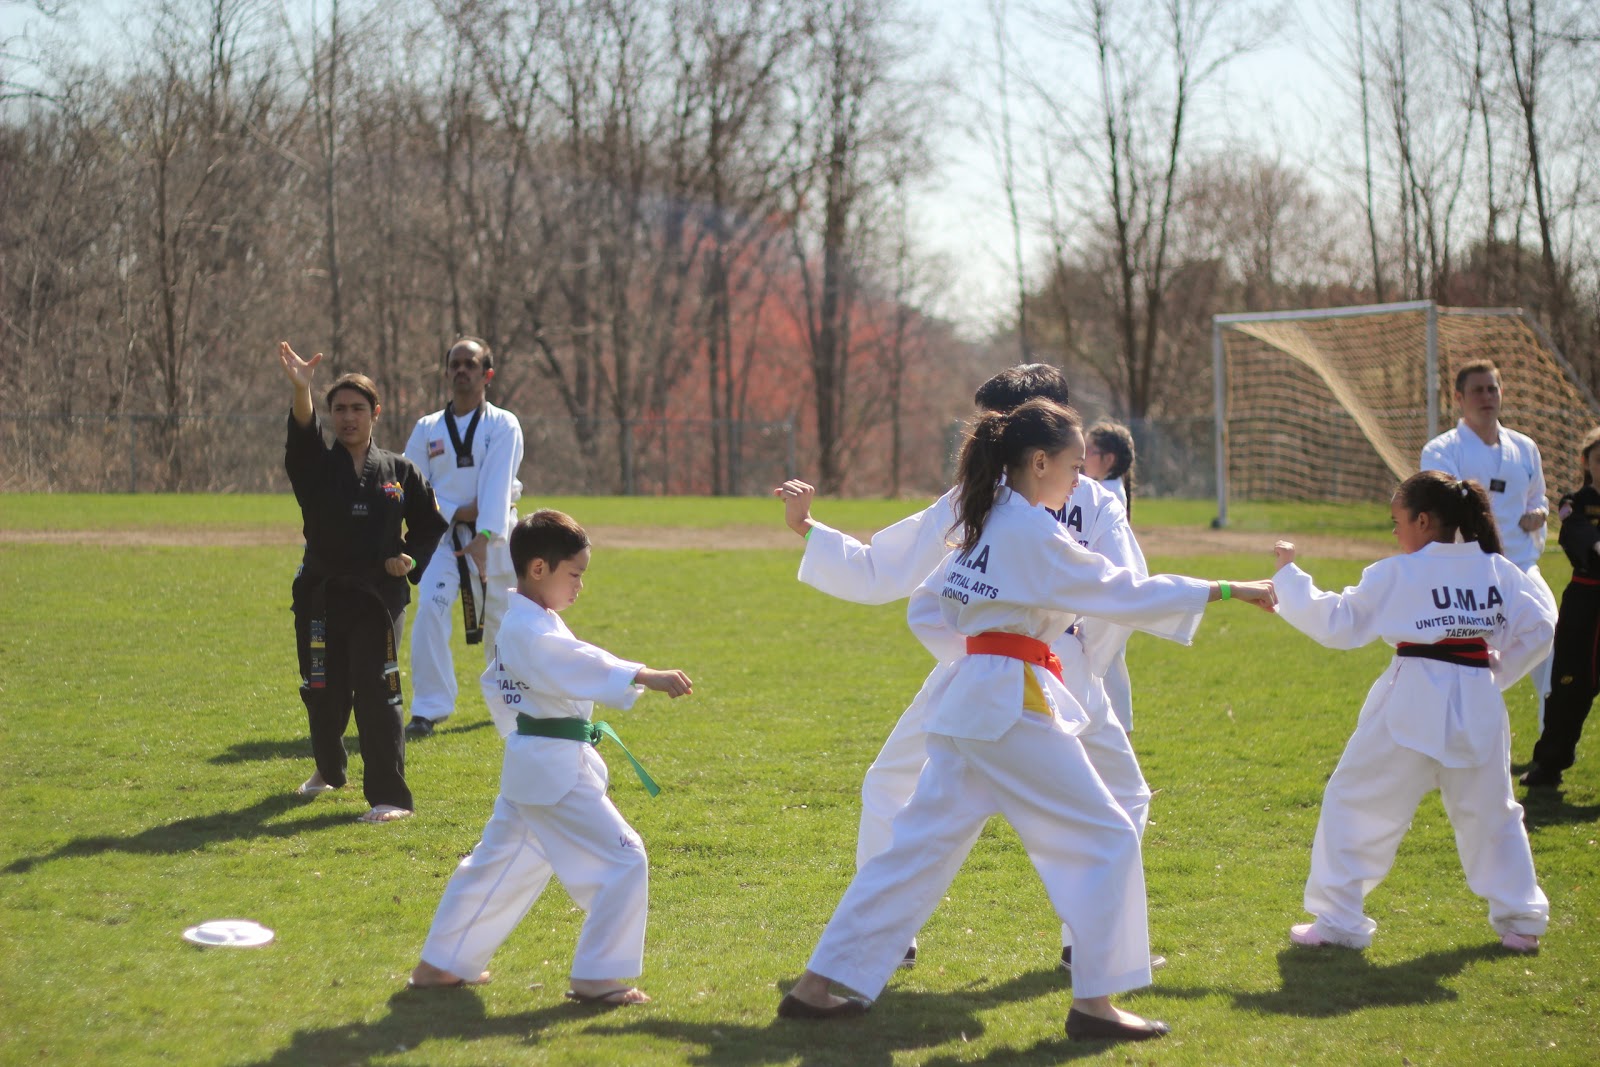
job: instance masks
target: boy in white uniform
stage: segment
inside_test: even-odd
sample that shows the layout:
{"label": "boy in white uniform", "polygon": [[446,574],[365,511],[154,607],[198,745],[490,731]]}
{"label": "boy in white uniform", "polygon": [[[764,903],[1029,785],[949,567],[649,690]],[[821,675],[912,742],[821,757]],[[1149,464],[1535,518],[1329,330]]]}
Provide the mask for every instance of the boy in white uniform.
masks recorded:
{"label": "boy in white uniform", "polygon": [[[456,870],[444,892],[410,983],[415,986],[452,986],[487,981],[486,964],[555,875],[586,915],[572,963],[569,999],[615,1005],[644,1003],[650,999],[625,979],[641,974],[648,895],[647,861],[642,843],[606,794],[609,778],[606,764],[593,747],[602,734],[617,739],[606,724],[589,722],[596,701],[627,710],[646,688],[676,697],[692,693],[691,680],[680,670],[652,670],[574,638],[558,615],[576,601],[590,557],[589,538],[577,523],[562,513],[544,508],[516,524],[509,545],[519,583],[481,685],[495,725],[506,741],[500,793],[480,843]],[[636,771],[653,793],[654,785],[634,761]]]}
{"label": "boy in white uniform", "polygon": [[428,476],[441,512],[451,524],[421,578],[412,633],[412,717],[405,731],[410,739],[426,737],[454,711],[458,690],[451,652],[452,609],[459,595],[472,618],[467,624],[468,644],[481,641],[488,661],[514,580],[507,538],[517,519],[516,504],[523,488],[517,476],[524,454],[524,440],[517,416],[486,401],[486,390],[494,374],[491,349],[483,340],[469,336],[456,342],[446,356],[453,397],[445,409],[421,417],[410,436],[404,454]]}
{"label": "boy in white uniform", "polygon": [[1423,471],[1401,484],[1390,504],[1402,553],[1369,565],[1357,586],[1336,594],[1320,591],[1294,562],[1294,545],[1277,543],[1279,611],[1288,622],[1328,648],[1355,648],[1378,639],[1396,646],[1396,656],[1368,692],[1354,732],[1327,786],[1313,846],[1304,904],[1316,921],[1291,927],[1294,944],[1368,947],[1377,924],[1363,913],[1364,897],[1385,878],[1422,797],[1436,787],[1441,793],[1470,889],[1488,901],[1490,922],[1509,950],[1533,951],[1548,922],[1548,901],[1537,883],[1522,811],[1511,792],[1508,718],[1501,693],[1549,653],[1557,611],[1549,590],[1499,553],[1495,527],[1483,488],[1435,471]]}
{"label": "boy in white uniform", "polygon": [[[1429,441],[1422,450],[1419,469],[1440,471],[1459,479],[1472,479],[1487,491],[1503,555],[1549,590],[1537,565],[1546,544],[1548,507],[1540,450],[1532,438],[1499,424],[1502,395],[1499,371],[1491,361],[1481,360],[1462,365],[1455,378],[1454,399],[1461,416],[1456,426]],[[1529,671],[1538,699],[1539,726],[1543,728],[1544,700],[1550,689],[1551,658],[1547,656]]]}
{"label": "boy in white uniform", "polygon": [[[807,540],[798,579],[832,596],[856,603],[879,604],[909,597],[948,554],[947,540],[955,520],[954,489],[926,509],[876,533],[867,545],[810,517],[806,483],[791,481],[774,492],[785,497],[787,523]],[[1089,726],[1079,737],[1098,774],[1142,834],[1147,823],[1150,792],[1125,731],[1115,717],[1102,677],[1113,666],[1131,631],[1107,620],[1084,619],[1052,645],[1062,664],[1065,683],[1089,715]],[[891,821],[909,798],[926,759],[925,696],[936,676],[932,676],[902,715],[864,777],[856,859],[858,869],[889,845]],[[1109,491],[1091,479],[1081,478],[1064,506],[1050,512],[1078,544],[1143,577],[1149,571],[1123,510]],[[1033,363],[1007,369],[982,384],[973,398],[982,411],[1007,411],[1036,396],[1066,403],[1068,386],[1059,369]],[[1071,968],[1072,932],[1063,926],[1061,966]],[[914,941],[905,953],[903,966],[913,966],[918,952]],[[1153,955],[1152,967],[1164,966],[1166,958]]]}

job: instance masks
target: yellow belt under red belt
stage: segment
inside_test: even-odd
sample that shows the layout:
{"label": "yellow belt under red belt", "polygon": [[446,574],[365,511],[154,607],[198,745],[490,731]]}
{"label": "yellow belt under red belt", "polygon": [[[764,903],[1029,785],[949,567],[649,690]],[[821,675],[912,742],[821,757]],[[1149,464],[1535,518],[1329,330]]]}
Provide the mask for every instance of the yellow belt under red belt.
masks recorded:
{"label": "yellow belt under red belt", "polygon": [[996,655],[1021,660],[1047,669],[1059,680],[1063,680],[1062,664],[1046,642],[1021,634],[997,631],[990,631],[966,637],[966,653]]}

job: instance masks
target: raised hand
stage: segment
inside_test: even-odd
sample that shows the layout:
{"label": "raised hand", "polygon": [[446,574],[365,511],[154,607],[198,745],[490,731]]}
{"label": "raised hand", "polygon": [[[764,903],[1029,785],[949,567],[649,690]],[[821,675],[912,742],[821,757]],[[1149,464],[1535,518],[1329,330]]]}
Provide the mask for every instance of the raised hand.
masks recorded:
{"label": "raised hand", "polygon": [[279,351],[280,361],[289,380],[298,388],[310,390],[316,368],[323,358],[323,353],[317,353],[309,360],[305,360],[297,355],[287,341],[281,341]]}
{"label": "raised hand", "polygon": [[1277,568],[1281,568],[1295,561],[1296,555],[1296,547],[1292,541],[1280,540],[1275,543],[1274,548]]}
{"label": "raised hand", "polygon": [[1265,611],[1272,612],[1276,610],[1277,600],[1273,583],[1269,580],[1245,582],[1230,582],[1232,599],[1254,604]]}
{"label": "raised hand", "polygon": [[803,537],[808,533],[811,525],[810,506],[815,493],[814,486],[797,479],[789,479],[773,490],[773,495],[783,499],[785,508],[785,522],[790,528]]}

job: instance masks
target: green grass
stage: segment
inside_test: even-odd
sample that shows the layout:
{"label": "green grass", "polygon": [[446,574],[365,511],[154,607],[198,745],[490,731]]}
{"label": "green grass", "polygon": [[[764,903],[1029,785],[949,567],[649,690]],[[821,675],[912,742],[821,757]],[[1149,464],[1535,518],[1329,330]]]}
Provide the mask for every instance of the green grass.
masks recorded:
{"label": "green grass", "polygon": [[[1061,1034],[1067,987],[1053,967],[1058,925],[1012,832],[993,823],[922,935],[922,965],[896,977],[870,1017],[834,1027],[774,1022],[776,1000],[797,975],[851,873],[860,776],[929,666],[896,605],[872,610],[834,602],[794,582],[797,551],[599,551],[582,600],[566,617],[576,632],[622,654],[690,672],[697,694],[681,702],[649,697],[611,720],[666,790],[653,802],[610,748],[615,797],[651,854],[651,925],[643,984],[658,1000],[645,1008],[595,1014],[560,1000],[580,915],[557,887],[545,894],[491,964],[497,979],[484,989],[416,994],[402,990],[445,881],[486,820],[496,790],[500,745],[470,687],[456,718],[408,754],[419,817],[389,826],[358,826],[359,789],[303,802],[288,793],[310,770],[286,610],[294,549],[0,544],[0,970],[0,1063],[119,1064],[905,1064],[1101,1062],[1111,1064],[1592,1064],[1600,1056],[1593,961],[1600,952],[1600,748],[1590,739],[1563,792],[1527,806],[1535,856],[1554,917],[1543,953],[1527,960],[1501,953],[1463,877],[1438,799],[1425,801],[1392,875],[1370,898],[1378,939],[1368,953],[1289,951],[1321,793],[1384,651],[1325,652],[1277,620],[1239,605],[1214,605],[1193,649],[1137,637],[1131,649],[1138,751],[1156,794],[1146,850],[1153,946],[1173,960],[1150,988],[1120,1000],[1174,1024],[1175,1036],[1150,1047],[1073,1046]],[[286,515],[281,498],[68,497],[72,515],[118,514],[131,528]],[[658,508],[672,523],[775,522],[767,501],[561,501],[593,524],[635,521]],[[186,925],[221,917],[251,917],[277,930],[277,942],[259,950],[197,949],[178,937]],[[1258,577],[1263,561],[1250,557],[1153,560],[1158,567],[1218,577]],[[57,527],[48,499],[0,497],[0,529]],[[1535,731],[1530,687],[1510,692],[1515,754],[1525,758]],[[1325,588],[1355,581],[1361,563],[1310,563]],[[472,688],[474,652],[457,647],[460,679]]]}

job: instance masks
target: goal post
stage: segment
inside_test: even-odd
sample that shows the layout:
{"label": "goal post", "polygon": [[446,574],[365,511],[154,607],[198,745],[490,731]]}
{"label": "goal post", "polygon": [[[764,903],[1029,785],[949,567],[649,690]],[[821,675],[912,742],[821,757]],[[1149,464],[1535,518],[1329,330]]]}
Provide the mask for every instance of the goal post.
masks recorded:
{"label": "goal post", "polygon": [[1548,489],[1553,497],[1582,481],[1575,448],[1584,433],[1600,422],[1600,406],[1536,323],[1519,308],[1444,308],[1429,300],[1342,308],[1217,315],[1213,318],[1214,427],[1218,526],[1227,525],[1229,499],[1374,500],[1385,498],[1396,482],[1416,472],[1423,444],[1456,421],[1452,387],[1457,367],[1476,359],[1491,359],[1501,370],[1505,399],[1502,416],[1505,425],[1530,435],[1540,445]]}

